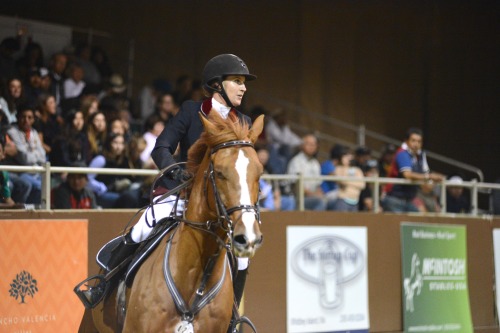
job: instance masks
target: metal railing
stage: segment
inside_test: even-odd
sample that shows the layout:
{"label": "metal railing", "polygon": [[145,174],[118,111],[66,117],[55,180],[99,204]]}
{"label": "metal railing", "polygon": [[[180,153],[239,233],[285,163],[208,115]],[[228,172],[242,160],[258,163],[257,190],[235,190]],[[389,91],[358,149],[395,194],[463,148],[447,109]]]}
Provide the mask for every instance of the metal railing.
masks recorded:
{"label": "metal railing", "polygon": [[[309,110],[290,102],[259,91],[252,90],[252,94],[256,95],[259,98],[280,106],[299,115],[306,114],[308,118],[319,120],[321,123],[328,124],[330,133],[336,132],[334,128],[347,131],[354,134],[356,138],[354,142],[337,137],[319,131],[315,131],[317,136],[330,144],[338,143],[353,148],[360,146],[366,146],[368,138],[385,144],[390,143],[399,146],[402,141],[387,136],[366,128],[365,124],[355,125],[335,118],[329,115]],[[458,169],[466,171],[476,175],[480,182],[484,182],[484,176],[482,170],[477,167],[448,157],[431,151],[426,151],[427,157],[434,160],[452,167]],[[303,125],[290,120],[289,124],[291,128],[299,133],[309,133],[311,129]],[[374,151],[374,157],[378,157],[379,152]]]}
{"label": "metal railing", "polygon": [[[18,166],[0,165],[0,170],[4,170],[12,172],[37,173],[41,174],[42,188],[42,192],[41,209],[50,209],[51,195],[51,179],[53,174],[71,173],[88,174],[103,174],[145,176],[154,176],[158,174],[158,170],[134,169],[102,168],[87,168],[61,167],[51,166],[48,161],[44,166]],[[500,190],[500,184],[478,182],[476,179],[471,181],[465,181],[459,185],[455,183],[447,181],[439,183],[441,214],[446,214],[446,199],[448,186],[459,186],[470,190],[471,208],[470,216],[479,216],[478,201],[479,192],[489,192],[492,190]],[[265,180],[287,180],[296,183],[296,194],[298,210],[304,211],[304,182],[316,180],[327,181],[359,181],[360,178],[340,176],[325,176],[307,177],[300,174],[295,175],[281,174],[265,174],[261,177]],[[408,180],[395,178],[371,177],[364,177],[363,181],[374,184],[372,191],[375,212],[380,212],[381,185],[390,184],[395,184],[412,185],[421,184],[424,182],[413,182]]]}

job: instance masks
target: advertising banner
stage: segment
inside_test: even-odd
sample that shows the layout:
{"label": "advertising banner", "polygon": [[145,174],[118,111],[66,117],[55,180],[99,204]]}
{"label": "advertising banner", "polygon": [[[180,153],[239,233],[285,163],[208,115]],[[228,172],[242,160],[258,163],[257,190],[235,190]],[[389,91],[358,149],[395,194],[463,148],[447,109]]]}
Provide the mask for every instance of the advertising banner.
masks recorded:
{"label": "advertising banner", "polygon": [[497,317],[500,318],[500,229],[494,229],[493,232],[494,259],[495,276],[496,294],[496,303]]}
{"label": "advertising banner", "polygon": [[367,247],[367,227],[349,227],[287,226],[287,333],[332,332],[369,332],[368,298]]}
{"label": "advertising banner", "polygon": [[87,253],[88,235],[87,220],[0,220],[0,333],[12,333],[27,332],[34,333],[77,332],[84,312],[84,308],[73,291],[74,286],[87,276],[88,257]]}
{"label": "advertising banner", "polygon": [[473,332],[469,301],[467,271],[466,226],[409,223],[401,223],[402,265],[402,285],[404,328],[405,332]]}

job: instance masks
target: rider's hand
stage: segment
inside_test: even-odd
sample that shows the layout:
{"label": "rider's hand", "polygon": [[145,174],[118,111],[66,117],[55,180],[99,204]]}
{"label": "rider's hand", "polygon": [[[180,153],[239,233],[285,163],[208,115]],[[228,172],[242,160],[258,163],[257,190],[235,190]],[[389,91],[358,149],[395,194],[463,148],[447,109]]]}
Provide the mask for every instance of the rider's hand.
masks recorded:
{"label": "rider's hand", "polygon": [[176,181],[183,182],[188,180],[192,178],[191,174],[189,173],[185,170],[179,167],[173,169],[167,173],[167,177],[171,179]]}

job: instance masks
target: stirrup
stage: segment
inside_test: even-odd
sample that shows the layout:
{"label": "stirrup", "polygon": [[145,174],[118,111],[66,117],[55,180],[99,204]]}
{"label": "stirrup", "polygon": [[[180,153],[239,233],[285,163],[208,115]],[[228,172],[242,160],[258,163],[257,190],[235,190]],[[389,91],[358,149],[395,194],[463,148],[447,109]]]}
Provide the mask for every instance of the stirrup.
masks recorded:
{"label": "stirrup", "polygon": [[[77,285],[74,289],[74,291],[84,305],[86,309],[92,309],[102,301],[108,291],[108,284],[106,280],[104,275],[95,275],[86,279]],[[90,286],[90,281],[94,281],[94,286]],[[82,290],[82,287],[87,288]]]}
{"label": "stirrup", "polygon": [[254,333],[257,333],[257,329],[253,323],[249,318],[245,316],[241,316],[233,311],[233,316],[230,322],[229,328],[228,329],[228,333],[239,333],[239,331],[237,328],[238,325],[240,325],[240,330],[244,323],[245,324],[251,328]]}

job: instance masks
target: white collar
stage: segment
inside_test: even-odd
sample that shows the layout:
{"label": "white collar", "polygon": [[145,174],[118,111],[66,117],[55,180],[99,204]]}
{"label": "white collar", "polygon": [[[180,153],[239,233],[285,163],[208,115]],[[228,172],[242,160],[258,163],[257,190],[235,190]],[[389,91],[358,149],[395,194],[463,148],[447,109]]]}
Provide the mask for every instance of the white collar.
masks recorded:
{"label": "white collar", "polygon": [[212,99],[212,108],[214,109],[225,119],[227,118],[231,108],[222,104],[213,98]]}

